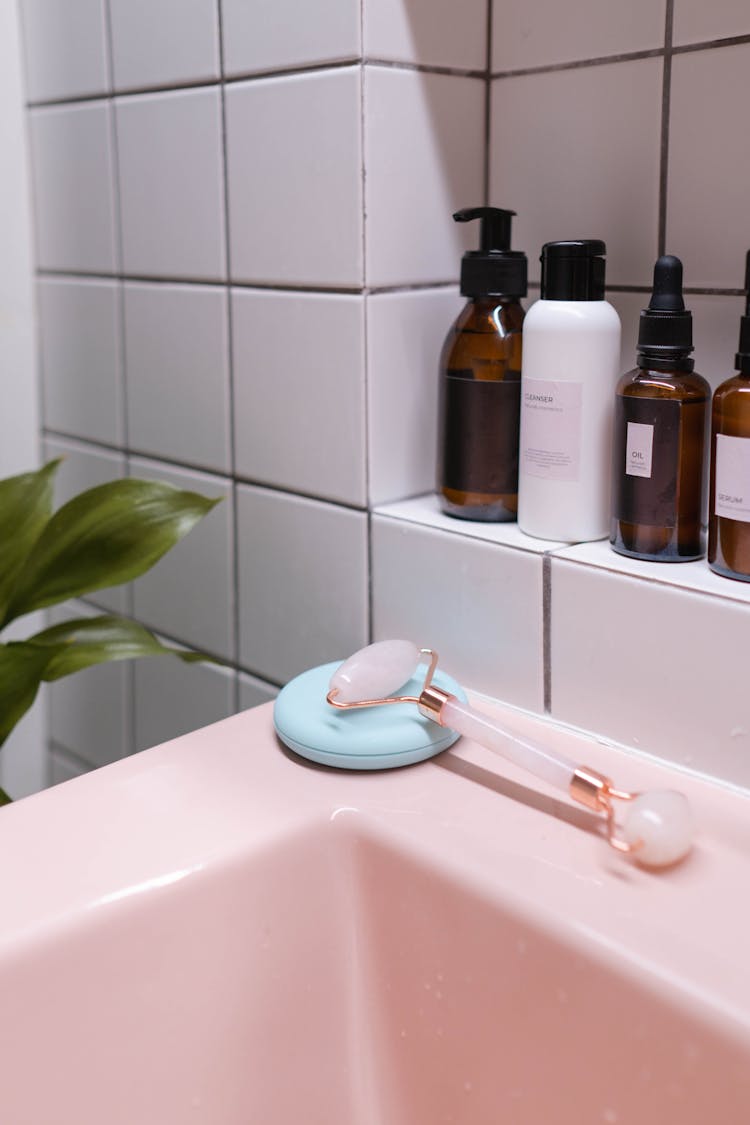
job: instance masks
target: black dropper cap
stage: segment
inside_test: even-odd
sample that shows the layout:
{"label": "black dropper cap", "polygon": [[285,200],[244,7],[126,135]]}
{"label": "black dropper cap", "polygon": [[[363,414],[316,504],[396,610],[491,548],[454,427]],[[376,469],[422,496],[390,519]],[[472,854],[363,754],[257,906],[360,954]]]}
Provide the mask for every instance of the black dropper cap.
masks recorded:
{"label": "black dropper cap", "polygon": [[655,362],[676,365],[682,370],[693,370],[693,361],[687,357],[693,349],[692,338],[692,314],[685,306],[682,294],[683,267],[680,259],[672,255],[663,255],[655,263],[652,295],[648,307],[641,312],[638,342],[638,362],[640,366],[647,367]]}
{"label": "black dropper cap", "polygon": [[461,294],[472,298],[487,297],[521,297],[527,294],[527,261],[525,253],[510,250],[511,232],[511,221],[516,212],[493,207],[477,207],[457,211],[452,217],[459,223],[480,219],[480,250],[466,252],[463,256],[461,270]]}
{"label": "black dropper cap", "polygon": [[604,299],[606,246],[602,240],[569,240],[544,243],[540,259],[542,264],[540,296],[546,300],[596,301]]}
{"label": "black dropper cap", "polygon": [[750,250],[748,250],[746,258],[746,267],[744,288],[746,295],[746,308],[745,313],[741,318],[739,345],[738,351],[735,357],[735,365],[738,371],[745,375],[750,375]]}

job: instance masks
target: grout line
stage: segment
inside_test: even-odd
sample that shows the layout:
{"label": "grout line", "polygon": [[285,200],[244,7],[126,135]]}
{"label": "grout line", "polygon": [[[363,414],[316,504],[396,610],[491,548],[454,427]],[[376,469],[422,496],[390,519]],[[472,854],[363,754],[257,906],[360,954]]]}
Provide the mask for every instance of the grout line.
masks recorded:
{"label": "grout line", "polygon": [[664,54],[664,49],[660,47],[646,50],[622,53],[572,61],[517,68],[496,72],[491,75],[492,79],[502,79],[572,70],[659,57]]}
{"label": "grout line", "polygon": [[38,267],[36,273],[39,278],[53,278],[95,281],[122,282],[136,284],[224,288],[270,292],[355,296],[363,296],[450,288],[458,285],[458,279],[417,282],[375,286],[348,286],[306,285],[290,283],[267,283],[255,281],[249,282],[234,280],[178,277],[99,272],[84,270]]}
{"label": "grout line", "polygon": [[492,82],[491,75],[492,53],[493,23],[493,0],[487,0],[486,39],[485,103],[484,138],[483,169],[483,183],[484,205],[490,206],[490,169],[491,135]]}
{"label": "grout line", "polygon": [[220,76],[212,76],[173,82],[144,85],[124,86],[110,91],[25,101],[26,109],[41,109],[94,103],[112,98],[145,97],[162,94],[168,94],[220,85],[233,85],[277,79],[297,77],[364,65],[407,72],[485,79],[488,75],[481,70],[418,63],[357,55],[334,60],[327,60],[298,65],[237,73],[230,76],[225,74],[223,68],[223,45],[221,45],[222,65]]}
{"label": "grout line", "polygon": [[[232,481],[230,492],[230,554],[231,642],[232,662],[235,668],[239,665],[241,618],[240,603],[239,548],[239,520],[236,475],[235,384],[235,366],[233,320],[233,305],[231,288],[228,281],[223,287],[226,299],[226,330],[228,393],[228,409],[227,428],[230,470]],[[220,82],[220,113],[221,123],[225,265],[227,278],[231,278],[231,242],[229,188],[228,143],[226,100],[223,10],[222,0],[215,0],[216,8]],[[233,678],[231,706],[234,713],[240,711],[240,696],[239,677],[235,674]]]}
{"label": "grout line", "polygon": [[736,36],[728,37],[705,41],[693,44],[687,44],[676,46],[672,46],[672,53],[679,54],[694,53],[700,51],[750,44],[750,34],[743,34]]}
{"label": "grout line", "polygon": [[669,141],[671,95],[672,49],[674,9],[674,0],[666,0],[665,19],[665,44],[664,53],[660,140],[659,192],[657,240],[657,256],[665,254],[666,238],[668,183]]}
{"label": "grout line", "polygon": [[[362,359],[364,427],[364,483],[366,514],[365,539],[366,555],[366,610],[365,639],[368,644],[373,640],[374,605],[373,600],[373,561],[372,520],[370,500],[370,464],[371,456],[369,383],[369,301],[364,299],[362,303],[363,344]],[[363,284],[367,281],[368,273],[367,254],[366,157],[366,92],[367,72],[363,56],[360,68],[360,127],[362,231],[362,272]],[[364,53],[365,33],[365,0],[360,0],[359,10],[360,18],[360,48]]]}
{"label": "grout line", "polygon": [[552,595],[552,577],[551,573],[552,559],[550,553],[546,552],[542,557],[542,620],[543,636],[542,640],[543,656],[543,709],[545,714],[551,714],[552,676],[551,653],[551,617]]}
{"label": "grout line", "polygon": [[[119,141],[116,109],[113,92],[114,86],[114,44],[110,0],[105,0],[103,7],[104,12],[108,87],[109,134],[112,151],[112,183],[113,219],[115,227],[115,258],[118,276],[122,273],[124,266],[124,240],[122,220],[122,206]],[[123,283],[119,280],[117,287],[119,377],[118,382],[118,406],[121,412],[120,429],[124,459],[125,475],[130,476],[129,445],[130,436],[129,428],[125,292]],[[127,665],[124,671],[125,689],[127,700],[124,737],[126,755],[135,752],[136,712],[135,677],[132,665]],[[130,616],[134,616],[134,597],[133,582],[124,585],[125,612]]]}

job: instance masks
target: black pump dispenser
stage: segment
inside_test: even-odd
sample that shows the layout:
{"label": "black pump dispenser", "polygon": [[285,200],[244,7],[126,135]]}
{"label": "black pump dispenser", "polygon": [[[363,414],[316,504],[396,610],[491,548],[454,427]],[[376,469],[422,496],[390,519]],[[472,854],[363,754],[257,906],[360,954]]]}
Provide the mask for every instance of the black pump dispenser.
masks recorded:
{"label": "black pump dispenser", "polygon": [[641,312],[638,343],[638,363],[640,367],[646,368],[663,363],[683,371],[692,371],[694,365],[688,354],[693,350],[692,335],[692,313],[685,308],[682,292],[683,268],[680,259],[672,255],[662,255],[655,263],[652,295],[648,307]]}
{"label": "black pump dispenser", "polygon": [[741,318],[741,322],[738,351],[735,357],[735,368],[744,375],[750,375],[750,250],[748,250],[746,258],[746,269],[744,286],[746,295],[746,306],[745,313]]}
{"label": "black pump dispenser", "polygon": [[458,211],[452,216],[457,223],[480,219],[480,249],[463,254],[461,270],[461,294],[471,298],[494,297],[521,297],[527,294],[527,259],[523,252],[510,250],[511,232],[511,221],[516,212],[493,207],[475,207]]}

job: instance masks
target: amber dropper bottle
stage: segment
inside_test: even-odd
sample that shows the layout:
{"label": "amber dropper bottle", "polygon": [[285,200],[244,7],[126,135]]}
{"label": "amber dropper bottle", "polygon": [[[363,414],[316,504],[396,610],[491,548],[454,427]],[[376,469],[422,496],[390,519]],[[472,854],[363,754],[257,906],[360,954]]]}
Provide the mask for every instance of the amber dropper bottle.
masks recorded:
{"label": "amber dropper bottle", "polygon": [[682,292],[682,262],[674,256],[664,255],[655,263],[653,291],[649,305],[641,314],[636,368],[621,377],[616,390],[613,444],[613,493],[610,543],[616,552],[639,559],[677,562],[700,558],[704,552],[702,525],[705,474],[704,461],[708,407],[711,391],[707,380],[693,371],[692,316],[685,308]]}
{"label": "amber dropper bottle", "polygon": [[709,512],[709,537],[708,560],[711,569],[724,576],[750,582],[750,251],[747,251],[745,280],[746,308],[741,320],[739,347],[735,360],[737,374],[720,385],[714,394],[712,412],[712,446]]}
{"label": "amber dropper bottle", "polygon": [[458,223],[480,219],[480,249],[463,255],[461,274],[461,293],[469,299],[447,336],[440,359],[438,490],[442,510],[448,515],[469,520],[502,522],[516,520],[518,501],[518,462],[522,328],[524,313],[519,298],[527,293],[527,260],[525,254],[510,249],[512,211],[487,206],[457,211],[453,217]]}

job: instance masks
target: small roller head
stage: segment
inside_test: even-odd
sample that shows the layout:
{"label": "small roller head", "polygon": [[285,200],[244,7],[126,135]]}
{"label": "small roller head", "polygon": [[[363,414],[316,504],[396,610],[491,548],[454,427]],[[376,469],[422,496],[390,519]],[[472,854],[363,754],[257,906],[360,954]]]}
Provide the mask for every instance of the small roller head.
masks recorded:
{"label": "small roller head", "polygon": [[687,798],[681,793],[673,790],[653,790],[642,793],[629,803],[622,824],[622,835],[625,841],[634,848],[634,856],[638,862],[651,867],[660,867],[670,865],[684,858],[691,850],[693,835],[693,819]]}

